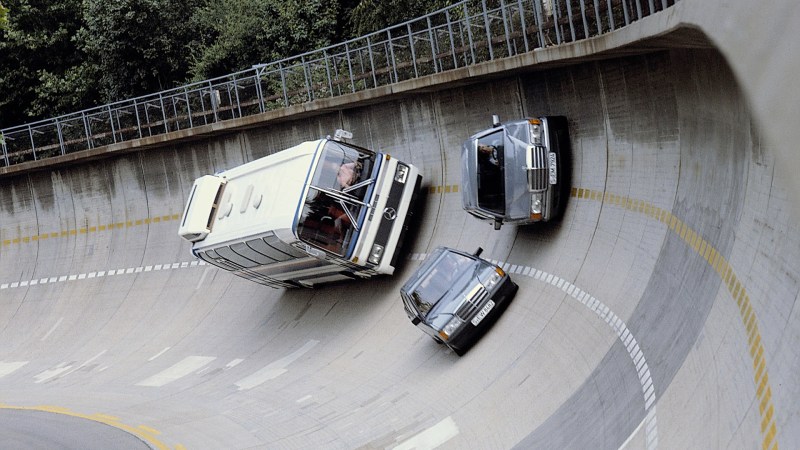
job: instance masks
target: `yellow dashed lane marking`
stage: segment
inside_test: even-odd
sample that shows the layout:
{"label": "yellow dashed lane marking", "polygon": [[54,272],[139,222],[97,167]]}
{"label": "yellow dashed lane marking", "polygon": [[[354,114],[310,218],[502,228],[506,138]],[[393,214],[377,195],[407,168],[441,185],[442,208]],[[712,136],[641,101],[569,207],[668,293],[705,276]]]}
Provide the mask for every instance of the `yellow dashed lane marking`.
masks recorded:
{"label": "yellow dashed lane marking", "polygon": [[[15,244],[34,242],[51,238],[76,236],[79,234],[83,235],[117,229],[129,228],[163,222],[180,220],[181,214],[171,214],[165,215],[114,223],[93,225],[85,228],[64,230],[31,236],[23,236],[11,239],[6,239],[2,240],[2,246],[8,246]],[[450,185],[441,185],[431,186],[427,189],[429,194],[442,194],[459,193],[460,187],[456,184]]]}
{"label": "yellow dashed lane marking", "polygon": [[[142,439],[152,447],[161,450],[168,450],[172,448],[156,437],[161,434],[161,432],[145,425],[140,425],[136,427],[128,425],[122,423],[118,417],[102,414],[84,414],[72,411],[68,408],[56,406],[46,405],[30,407],[0,404],[0,409],[38,411],[58,414],[85,419],[111,426],[129,433]],[[173,448],[186,448],[179,444]]]}
{"label": "yellow dashed lane marking", "polygon": [[698,233],[672,213],[638,199],[633,199],[604,192],[581,188],[572,188],[570,196],[582,199],[595,199],[620,206],[628,210],[642,213],[665,224],[683,240],[716,271],[739,307],[741,320],[748,337],[749,351],[753,364],[753,373],[761,420],[762,446],[763,450],[778,449],[776,437],[777,431],[764,352],[757,318],[745,288],[736,275],[728,261],[713,246]]}
{"label": "yellow dashed lane marking", "polygon": [[2,246],[9,246],[15,244],[27,243],[56,238],[61,237],[68,237],[95,233],[118,229],[128,228],[162,222],[173,221],[179,220],[181,216],[177,214],[158,216],[150,218],[140,219],[114,223],[96,225],[77,229],[62,230],[58,232],[52,232],[29,236],[23,236],[11,239],[6,239],[2,240]]}

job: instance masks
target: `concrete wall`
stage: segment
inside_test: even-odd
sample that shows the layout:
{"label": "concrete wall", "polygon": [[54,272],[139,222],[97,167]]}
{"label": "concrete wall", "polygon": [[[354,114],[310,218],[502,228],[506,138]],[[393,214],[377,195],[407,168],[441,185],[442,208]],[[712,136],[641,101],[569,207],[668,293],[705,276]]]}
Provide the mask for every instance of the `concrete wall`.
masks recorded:
{"label": "concrete wall", "polygon": [[[86,164],[4,178],[0,198],[0,402],[16,406],[56,405],[84,415],[114,416],[116,426],[130,425],[150,445],[214,448],[285,447],[320,448],[387,447],[405,443],[423,447],[630,448],[799,447],[798,312],[800,242],[792,212],[792,185],[780,175],[777,150],[767,142],[734,73],[716,50],[675,50],[575,64],[349,108],[198,141],[156,148]],[[354,131],[356,143],[385,150],[422,168],[426,194],[419,233],[408,244],[406,265],[393,277],[314,290],[275,291],[192,262],[188,245],[177,238],[177,222],[193,179],[332,132],[338,126]],[[472,133],[488,126],[492,113],[508,119],[529,115],[560,114],[568,116],[573,146],[572,196],[561,222],[498,231],[465,215],[460,206],[459,144]],[[405,277],[437,245],[485,249],[484,257],[502,261],[521,289],[497,325],[462,359],[417,331],[404,316],[397,292]]]}

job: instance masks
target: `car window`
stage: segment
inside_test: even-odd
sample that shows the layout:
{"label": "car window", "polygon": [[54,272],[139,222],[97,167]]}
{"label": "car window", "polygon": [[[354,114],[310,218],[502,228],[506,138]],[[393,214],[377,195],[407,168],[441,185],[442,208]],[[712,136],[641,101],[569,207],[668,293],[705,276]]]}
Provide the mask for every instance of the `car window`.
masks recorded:
{"label": "car window", "polygon": [[469,269],[474,263],[472,259],[468,257],[457,253],[446,251],[439,258],[417,285],[411,295],[414,304],[424,317],[434,305],[447,294],[461,274],[465,269]]}
{"label": "car window", "polygon": [[478,206],[485,209],[501,215],[505,213],[504,148],[504,134],[502,130],[498,131],[477,139],[477,172]]}

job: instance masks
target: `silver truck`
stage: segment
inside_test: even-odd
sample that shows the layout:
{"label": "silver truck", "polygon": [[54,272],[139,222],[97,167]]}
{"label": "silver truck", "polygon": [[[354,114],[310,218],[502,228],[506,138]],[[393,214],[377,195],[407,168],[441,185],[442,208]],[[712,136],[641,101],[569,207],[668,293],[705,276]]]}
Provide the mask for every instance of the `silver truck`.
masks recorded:
{"label": "silver truck", "polygon": [[492,127],[471,136],[462,146],[462,203],[465,210],[477,218],[492,222],[496,231],[504,223],[526,224],[549,221],[562,215],[569,194],[570,148],[567,119],[561,116],[552,116],[501,123],[495,114],[492,121]]}

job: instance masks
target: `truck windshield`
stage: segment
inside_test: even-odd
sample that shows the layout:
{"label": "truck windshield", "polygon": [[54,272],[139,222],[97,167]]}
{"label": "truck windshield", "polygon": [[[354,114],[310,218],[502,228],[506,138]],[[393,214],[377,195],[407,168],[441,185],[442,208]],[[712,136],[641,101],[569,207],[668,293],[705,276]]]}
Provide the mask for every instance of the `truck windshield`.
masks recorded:
{"label": "truck windshield", "polygon": [[504,163],[504,132],[501,130],[477,139],[477,176],[478,206],[482,208],[501,215],[505,214]]}
{"label": "truck windshield", "polygon": [[337,141],[328,141],[322,151],[310,184],[301,215],[297,225],[297,232],[300,239],[315,246],[329,251],[339,256],[346,256],[351,242],[359,231],[362,212],[367,206],[367,196],[374,181],[372,170],[375,163],[375,154],[366,150],[358,149]]}
{"label": "truck windshield", "polygon": [[423,316],[427,315],[428,311],[440,301],[451,289],[456,288],[455,284],[463,272],[474,265],[474,260],[470,258],[454,252],[445,251],[431,267],[431,268],[424,276],[411,294],[414,305]]}

